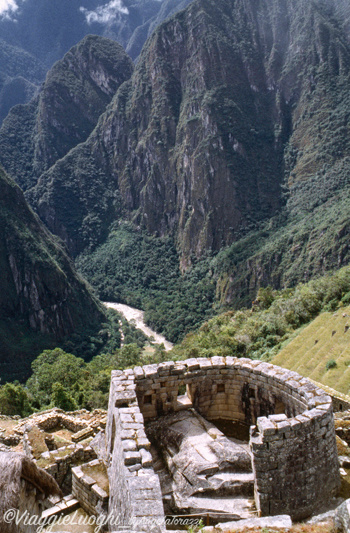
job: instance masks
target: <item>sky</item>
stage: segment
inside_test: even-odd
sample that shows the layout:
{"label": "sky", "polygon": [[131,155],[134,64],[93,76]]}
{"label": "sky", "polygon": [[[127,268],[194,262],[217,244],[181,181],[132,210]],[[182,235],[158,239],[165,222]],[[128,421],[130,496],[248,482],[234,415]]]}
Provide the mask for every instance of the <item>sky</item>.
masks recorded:
{"label": "sky", "polygon": [[[117,14],[128,14],[128,9],[123,6],[122,0],[111,0],[99,6],[93,11],[89,11],[85,8],[81,6],[81,10],[84,14],[88,22],[88,23],[97,22],[103,24],[107,23],[115,18]],[[15,0],[0,0],[0,15],[9,16],[13,14],[18,8]]]}
{"label": "sky", "polygon": [[116,14],[129,14],[128,9],[123,5],[122,0],[112,0],[107,3],[99,6],[98,6],[96,10],[90,11],[82,7],[81,10],[85,15],[86,19],[89,24],[95,22],[105,24],[116,18]]}
{"label": "sky", "polygon": [[[110,0],[109,2],[103,3],[99,6],[94,11],[90,11],[83,7],[79,8],[84,14],[88,23],[99,22],[97,23],[105,24],[115,19],[118,14],[128,14],[128,10],[123,4],[123,0]],[[7,16],[11,16],[18,8],[15,0],[0,0],[0,15]]]}
{"label": "sky", "polygon": [[9,12],[13,12],[16,11],[18,7],[15,1],[16,0],[0,0],[0,14],[1,14],[7,11]]}

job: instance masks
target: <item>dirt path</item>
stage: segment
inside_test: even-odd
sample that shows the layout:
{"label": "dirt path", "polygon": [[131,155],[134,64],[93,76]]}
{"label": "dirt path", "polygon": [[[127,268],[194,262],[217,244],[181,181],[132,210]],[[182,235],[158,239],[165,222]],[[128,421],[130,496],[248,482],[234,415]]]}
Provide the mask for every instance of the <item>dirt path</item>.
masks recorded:
{"label": "dirt path", "polygon": [[113,303],[109,302],[103,302],[106,307],[114,309],[120,313],[129,321],[134,320],[136,327],[145,333],[149,337],[153,337],[157,344],[164,344],[166,351],[172,350],[173,344],[168,341],[161,335],[157,333],[147,326],[144,322],[144,312],[140,310],[131,307],[124,304]]}

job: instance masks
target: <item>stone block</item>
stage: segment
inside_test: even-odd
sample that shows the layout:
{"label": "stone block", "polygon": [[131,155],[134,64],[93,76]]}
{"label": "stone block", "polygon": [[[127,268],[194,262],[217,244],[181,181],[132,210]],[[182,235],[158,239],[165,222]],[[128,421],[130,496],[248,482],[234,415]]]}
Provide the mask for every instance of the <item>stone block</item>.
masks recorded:
{"label": "stone block", "polygon": [[137,445],[135,440],[134,440],[128,439],[130,440],[123,440],[122,443],[123,450],[124,452],[135,451],[137,450]]}
{"label": "stone block", "polygon": [[276,433],[276,426],[271,420],[266,418],[267,417],[261,417],[257,419],[257,424],[259,432],[263,435],[272,435]]}
{"label": "stone block", "polygon": [[72,468],[72,473],[76,478],[80,480],[84,475],[84,474],[80,466]]}
{"label": "stone block", "polygon": [[123,390],[125,391],[116,392],[114,398],[116,408],[117,407],[122,407],[126,405],[124,404],[128,405],[132,402],[136,400],[136,394],[134,390]]}
{"label": "stone block", "polygon": [[129,472],[134,473],[138,472],[142,467],[143,466],[139,463],[129,466],[128,467]]}
{"label": "stone block", "polygon": [[138,449],[145,448],[143,449],[149,450],[151,446],[151,444],[147,438],[138,438],[137,441]]}
{"label": "stone block", "polygon": [[82,478],[80,480],[83,484],[90,488],[91,487],[97,482],[91,477],[85,474],[84,474]]}
{"label": "stone block", "polygon": [[122,440],[127,439],[132,439],[135,437],[136,433],[136,431],[132,429],[122,429],[121,433],[120,431],[120,436]]}
{"label": "stone block", "polygon": [[277,415],[269,415],[268,419],[272,421],[273,422],[281,422],[287,420],[287,416],[284,414],[279,414]]}
{"label": "stone block", "polygon": [[151,365],[147,365],[143,367],[143,370],[146,378],[152,378],[158,376],[158,369],[157,365],[153,364]]}
{"label": "stone block", "polygon": [[137,380],[143,379],[145,376],[144,372],[142,367],[138,366],[136,368],[135,366],[133,370],[136,381]]}
{"label": "stone block", "polygon": [[152,466],[152,456],[150,452],[143,448],[141,448],[140,451],[141,457],[141,461],[142,467],[147,468],[153,467]]}
{"label": "stone block", "polygon": [[141,454],[138,452],[127,452],[125,453],[124,454],[124,461],[126,466],[132,465],[137,463],[141,463]]}
{"label": "stone block", "polygon": [[92,486],[92,492],[96,495],[98,499],[107,500],[108,498],[108,494],[97,484],[96,484]]}

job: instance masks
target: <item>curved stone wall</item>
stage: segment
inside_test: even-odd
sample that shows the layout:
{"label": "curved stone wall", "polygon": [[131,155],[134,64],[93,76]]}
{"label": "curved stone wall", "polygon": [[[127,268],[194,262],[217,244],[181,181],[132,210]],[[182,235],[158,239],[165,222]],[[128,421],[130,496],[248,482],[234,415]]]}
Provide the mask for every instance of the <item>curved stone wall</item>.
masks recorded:
{"label": "curved stone wall", "polygon": [[[250,443],[255,481],[255,497],[258,510],[263,515],[290,514],[293,519],[301,519],[310,515],[320,503],[336,493],[339,483],[339,472],[331,398],[320,389],[297,374],[267,363],[232,357],[215,357],[211,359],[190,359],[186,361],[163,363],[159,365],[149,365],[113,374],[107,432],[112,458],[121,453],[114,449],[116,420],[119,419],[119,435],[131,437],[139,448],[137,434],[126,433],[120,417],[123,410],[133,408],[145,421],[157,417],[193,406],[200,414],[209,420],[223,419],[245,423],[250,426]],[[140,433],[142,446],[147,445],[144,433]],[[113,506],[120,505],[114,497]],[[183,395],[185,388],[188,395]]]}

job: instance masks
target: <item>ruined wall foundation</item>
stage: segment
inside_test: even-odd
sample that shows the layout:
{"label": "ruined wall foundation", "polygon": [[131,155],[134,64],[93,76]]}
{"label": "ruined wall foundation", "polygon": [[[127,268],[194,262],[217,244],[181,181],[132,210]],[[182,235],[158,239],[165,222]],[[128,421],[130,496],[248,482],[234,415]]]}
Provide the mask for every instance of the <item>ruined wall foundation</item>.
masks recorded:
{"label": "ruined wall foundation", "polygon": [[[144,422],[174,412],[192,407],[208,420],[221,419],[240,422],[250,426],[250,445],[255,483],[255,498],[257,509],[262,516],[282,514],[290,514],[293,519],[302,519],[310,515],[319,505],[335,494],[339,485],[339,470],[331,399],[325,392],[296,373],[263,362],[231,357],[210,359],[196,359],[137,367],[132,370],[114,371],[112,375],[107,427],[110,493],[109,512],[117,514],[125,526],[142,517],[136,526],[138,530],[149,531],[153,519],[153,531],[165,530],[161,493],[158,477],[154,472]],[[185,387],[188,395],[182,395]]]}

